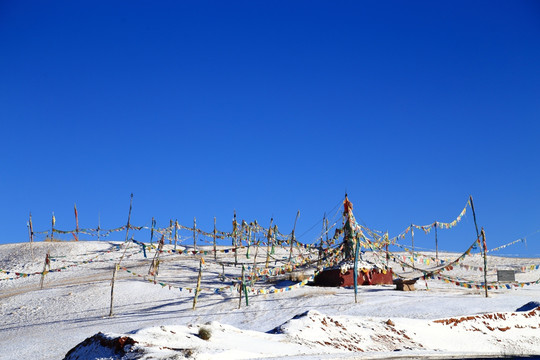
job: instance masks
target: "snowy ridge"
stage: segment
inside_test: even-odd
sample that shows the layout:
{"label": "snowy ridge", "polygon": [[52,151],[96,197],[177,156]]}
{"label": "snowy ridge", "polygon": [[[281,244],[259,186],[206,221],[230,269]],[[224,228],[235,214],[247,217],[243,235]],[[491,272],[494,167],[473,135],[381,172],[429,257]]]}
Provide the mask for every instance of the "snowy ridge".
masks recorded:
{"label": "snowy ridge", "polygon": [[407,335],[405,331],[396,329],[394,323],[390,320],[384,321],[380,319],[338,316],[328,316],[312,310],[294,318],[278,328],[276,332],[286,334],[290,341],[313,348],[317,348],[323,351],[347,351],[356,352],[393,351],[407,349],[423,349],[422,345],[415,342]]}
{"label": "snowy ridge", "polygon": [[[65,360],[102,359],[159,359],[182,358],[207,359],[240,359],[295,356],[349,355],[353,357],[362,352],[364,358],[390,356],[399,351],[412,356],[457,355],[500,356],[511,354],[532,355],[540,353],[540,344],[537,333],[530,329],[538,329],[540,322],[540,308],[522,313],[493,313],[459,318],[413,321],[398,319],[397,324],[391,319],[370,318],[346,316],[328,316],[315,311],[309,311],[295,317],[268,333],[244,330],[214,322],[205,325],[165,326],[142,329],[130,334],[116,335],[99,333],[87,339],[70,351]],[[197,334],[200,328],[204,328],[212,333],[211,339],[203,340]],[[480,332],[471,339],[470,331]]]}

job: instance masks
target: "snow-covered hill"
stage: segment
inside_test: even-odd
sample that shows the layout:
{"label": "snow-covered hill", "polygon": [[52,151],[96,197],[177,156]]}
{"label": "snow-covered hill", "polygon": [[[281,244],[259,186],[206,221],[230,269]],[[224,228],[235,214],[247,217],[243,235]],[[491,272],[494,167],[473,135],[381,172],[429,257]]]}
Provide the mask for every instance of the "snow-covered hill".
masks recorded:
{"label": "snow-covered hill", "polygon": [[[233,253],[220,253],[216,262],[212,253],[205,255],[200,293],[196,309],[192,309],[201,255],[163,252],[156,284],[147,274],[155,252],[148,250],[146,259],[141,247],[133,243],[126,249],[122,243],[102,242],[65,242],[59,243],[10,244],[0,246],[0,339],[0,359],[61,359],[71,350],[68,359],[145,359],[194,358],[198,359],[281,358],[338,358],[473,354],[479,355],[540,354],[540,310],[514,311],[528,302],[540,300],[540,285],[495,290],[485,299],[483,290],[460,287],[437,280],[419,281],[415,292],[399,292],[392,285],[361,287],[355,304],[352,289],[297,286],[282,274],[278,281],[258,283],[255,287],[264,293],[249,296],[249,307],[243,298],[239,307],[239,294],[230,287],[232,278],[240,277],[241,265],[235,266]],[[488,266],[491,278],[496,268],[522,268],[528,265],[531,270],[516,274],[518,281],[534,281],[540,277],[540,272],[531,268],[539,259],[510,259],[491,257]],[[451,275],[469,278],[481,277],[474,267],[483,265],[481,257],[470,256],[464,266],[453,269]],[[114,266],[125,252],[114,288],[114,316],[109,317],[111,282]],[[44,288],[40,290],[40,278],[47,250],[51,257],[51,271],[44,278]],[[238,254],[238,261],[248,269],[254,265],[254,248],[249,259],[244,251]],[[281,257],[288,257],[287,249],[278,249],[271,265],[279,267]],[[209,341],[198,337],[200,327],[212,332]],[[261,247],[257,266],[264,266],[266,254]],[[460,254],[444,254],[448,261]],[[393,264],[396,271],[403,272],[400,266]]]}

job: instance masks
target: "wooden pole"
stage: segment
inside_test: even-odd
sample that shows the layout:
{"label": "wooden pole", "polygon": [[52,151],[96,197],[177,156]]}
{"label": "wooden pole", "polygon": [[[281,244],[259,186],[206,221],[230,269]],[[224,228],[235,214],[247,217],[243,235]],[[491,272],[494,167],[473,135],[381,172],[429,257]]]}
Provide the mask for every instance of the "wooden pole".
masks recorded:
{"label": "wooden pole", "polygon": [[170,219],[170,223],[169,228],[167,232],[169,241],[169,244],[172,244],[172,237],[173,227],[173,223],[172,219]]}
{"label": "wooden pole", "polygon": [[291,263],[292,259],[293,248],[295,241],[295,229],[299,215],[300,215],[300,211],[298,210],[291,235],[291,240],[290,253],[288,262]]}
{"label": "wooden pole", "polygon": [[323,251],[323,240],[325,229],[326,214],[325,212],[323,216],[322,231],[320,241],[320,243],[318,251],[318,255],[317,268],[319,268],[321,264],[322,257]]}
{"label": "wooden pole", "polygon": [[328,231],[329,221],[330,220],[326,219],[325,226],[325,234],[327,247],[331,246],[328,243],[329,240],[328,235]]}
{"label": "wooden pole", "polygon": [[236,267],[238,262],[237,251],[237,227],[236,212],[234,209],[233,225],[232,240],[232,244],[234,253],[235,261],[235,267]]}
{"label": "wooden pole", "polygon": [[239,289],[239,302],[238,309],[240,309],[241,308],[243,287],[244,285],[245,273],[245,269],[243,265],[242,268],[241,279],[241,283]]}
{"label": "wooden pole", "polygon": [[[345,224],[345,217],[346,213],[345,210],[346,210],[344,207],[344,212],[342,214],[342,222],[344,226]],[[348,201],[348,195],[346,190],[345,195],[345,197],[343,205],[345,205],[346,201]]]}
{"label": "wooden pole", "polygon": [[435,237],[436,253],[436,258],[438,264],[438,234],[437,236],[438,222],[436,221],[434,222],[435,232]]}
{"label": "wooden pole", "polygon": [[30,211],[29,216],[28,228],[29,234],[30,247],[31,251],[32,261],[33,263],[35,259],[34,260],[33,244],[33,240],[34,234],[33,229],[32,216]]}
{"label": "wooden pole", "polygon": [[127,243],[129,236],[130,220],[132,209],[133,197],[133,193],[131,193],[130,200],[130,205],[129,210],[127,223],[126,228],[126,233],[125,242]]}
{"label": "wooden pole", "polygon": [[217,235],[216,224],[216,217],[214,217],[214,221],[213,238],[213,246],[214,256],[214,260],[217,261],[217,254],[216,239]]}
{"label": "wooden pole", "polygon": [[100,241],[100,215],[98,212],[98,219],[97,234],[97,241]]}
{"label": "wooden pole", "polygon": [[411,229],[412,247],[412,265],[414,266],[415,255],[414,240],[414,228],[413,224],[410,225]]}
{"label": "wooden pole", "polygon": [[33,243],[33,238],[34,232],[33,234],[33,229],[32,216],[30,211],[29,218],[28,226],[29,234],[29,239],[30,243]]}
{"label": "wooden pole", "polygon": [[487,247],[485,233],[484,229],[482,227],[481,231],[481,235],[483,240],[482,248],[483,247],[484,267],[484,277],[485,291],[485,295],[486,299],[488,296],[488,292],[487,273]]}
{"label": "wooden pole", "polygon": [[250,258],[250,254],[251,238],[252,231],[251,224],[248,224],[248,234],[247,243],[246,258],[248,259]]}
{"label": "wooden pole", "polygon": [[254,241],[256,248],[254,257],[253,268],[253,273],[257,272],[256,271],[257,265],[256,260],[257,262],[257,257],[259,249],[260,243],[259,239],[256,239],[256,234],[255,236],[255,243]]}
{"label": "wooden pole", "polygon": [[151,224],[151,233],[150,244],[153,245],[154,227],[155,229],[156,222],[154,218],[155,217],[152,217]]}
{"label": "wooden pole", "polygon": [[354,289],[355,299],[355,303],[357,303],[357,297],[358,269],[358,258],[360,245],[360,241],[359,237],[356,237],[355,251],[354,264]]}
{"label": "wooden pole", "polygon": [[270,254],[273,255],[275,254],[275,245],[277,241],[277,238],[278,228],[276,223],[273,228],[272,241]]}
{"label": "wooden pole", "polygon": [[153,276],[155,282],[158,274],[159,268],[159,262],[160,254],[162,251],[164,244],[164,236],[163,234],[161,239],[162,240],[160,240],[155,254],[149,269],[148,274]]}
{"label": "wooden pole", "polygon": [[[484,280],[485,292],[485,296],[488,297],[487,271],[487,256],[486,252],[487,249],[485,243],[485,236],[483,236],[483,242],[482,246],[481,246],[484,259]],[[479,232],[478,228],[475,211],[472,194],[470,196],[469,201],[473,215],[473,218],[477,235],[477,239],[478,239],[483,235]],[[483,232],[483,227],[482,230]]]}
{"label": "wooden pole", "polygon": [[[243,277],[243,283],[242,287],[244,291],[246,304],[246,307],[249,306],[248,296],[248,292],[246,283],[245,282]],[[243,270],[244,272],[244,265],[242,265]]]}
{"label": "wooden pole", "polygon": [[196,235],[196,217],[194,217],[193,224],[193,243],[194,241],[193,246],[195,251],[197,248],[196,240],[197,242]]}
{"label": "wooden pole", "polygon": [[78,213],[76,205],[76,202],[74,205],[74,212],[76,223],[76,231],[75,240],[78,241],[79,239],[79,228]]}
{"label": "wooden pole", "polygon": [[200,262],[199,272],[194,297],[192,310],[195,310],[196,308],[198,296],[200,292],[200,290],[202,275],[203,260],[201,257]]}
{"label": "wooden pole", "polygon": [[[246,240],[246,245],[248,242],[247,238],[248,236],[248,230],[246,221],[242,219],[241,226],[240,234],[239,239],[239,246],[241,250],[244,245],[243,239],[245,238]],[[246,251],[246,258],[249,258],[247,250]]]}
{"label": "wooden pole", "polygon": [[48,273],[47,268],[50,272],[50,250],[48,250],[46,254],[45,260],[44,263],[43,270],[41,274],[40,287],[40,289],[43,289],[44,283],[45,274],[46,275]]}
{"label": "wooden pole", "polygon": [[113,275],[111,283],[111,298],[109,318],[113,316],[114,291],[114,286],[117,273],[120,267],[120,265],[131,243],[128,244],[129,237],[130,222],[132,209],[133,197],[133,193],[131,193],[130,200],[130,205],[126,227],[126,235],[125,244],[127,244],[122,255],[113,270]]}
{"label": "wooden pole", "polygon": [[165,236],[165,240],[169,240],[169,244],[173,243],[172,242],[171,240],[172,236],[172,228],[173,222],[172,224],[172,219],[169,220],[169,225],[168,227],[163,229],[162,237],[163,235]]}
{"label": "wooden pole", "polygon": [[471,194],[469,200],[471,208],[473,214],[473,218],[477,235],[477,238],[481,237],[480,236],[480,234],[478,228],[475,211],[472,195]]}
{"label": "wooden pole", "polygon": [[118,263],[117,265],[116,263],[113,272],[113,274],[111,282],[111,287],[110,304],[110,308],[109,317],[112,317],[113,315],[114,294],[114,289],[115,281],[117,273],[119,267]]}
{"label": "wooden pole", "polygon": [[176,252],[178,236],[178,222],[176,218],[174,226],[174,251]]}
{"label": "wooden pole", "polygon": [[271,218],[271,220],[269,228],[267,234],[267,255],[265,264],[265,268],[268,268],[269,266],[269,262],[271,250],[271,246],[272,230],[273,218]]}
{"label": "wooden pole", "polygon": [[56,220],[54,215],[54,211],[52,214],[51,225],[52,223],[51,230],[50,240],[52,243],[54,236],[54,229]]}
{"label": "wooden pole", "polygon": [[389,267],[389,261],[390,255],[389,257],[389,252],[388,247],[389,249],[389,245],[387,242],[386,247],[386,267],[388,271]]}

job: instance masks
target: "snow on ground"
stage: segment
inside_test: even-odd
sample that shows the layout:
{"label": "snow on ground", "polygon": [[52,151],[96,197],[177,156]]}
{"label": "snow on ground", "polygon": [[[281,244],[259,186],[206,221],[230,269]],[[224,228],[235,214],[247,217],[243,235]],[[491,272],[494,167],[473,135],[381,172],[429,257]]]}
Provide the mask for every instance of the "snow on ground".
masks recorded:
{"label": "snow on ground", "polygon": [[[240,310],[238,293],[226,289],[218,294],[212,290],[230,285],[229,278],[240,276],[241,266],[234,266],[234,254],[219,253],[217,263],[211,254],[205,256],[202,280],[203,291],[199,296],[196,309],[192,311],[194,292],[185,289],[196,286],[199,256],[163,253],[158,278],[156,285],[132,273],[147,275],[154,252],[148,252],[145,259],[140,247],[132,244],[125,250],[121,242],[73,242],[0,245],[0,269],[11,273],[0,273],[0,359],[58,359],[87,338],[92,338],[71,353],[72,359],[117,358],[122,351],[127,351],[125,358],[179,358],[190,357],[198,359],[283,358],[337,358],[445,355],[460,355],[540,354],[540,311],[513,312],[524,304],[540,300],[540,285],[493,290],[486,299],[483,290],[463,288],[436,280],[418,281],[414,292],[396,291],[393,285],[360,287],[356,304],[352,289],[304,286],[290,291],[249,296],[249,307],[243,298]],[[495,280],[495,268],[515,268],[517,281],[536,281],[540,276],[540,270],[520,271],[523,267],[540,263],[540,259],[489,257],[489,281]],[[483,260],[476,254],[463,260],[470,268],[456,267],[446,275],[475,280],[482,279],[482,272],[470,269],[483,265]],[[125,251],[122,266],[132,272],[120,270],[115,284],[114,316],[109,317],[111,281],[114,266]],[[23,275],[42,271],[46,251],[52,255],[51,269],[62,269],[46,274],[43,290],[39,288],[40,275]],[[278,289],[291,284],[283,274],[279,282],[256,284],[257,288]],[[279,267],[282,257],[288,258],[288,250],[278,248],[270,265]],[[239,262],[252,267],[255,251],[252,247],[250,259],[246,258],[244,250],[238,254]],[[212,337],[207,341],[196,336],[202,326],[212,331]],[[265,264],[267,250],[261,247],[256,260],[259,267]],[[390,262],[396,272],[406,274],[408,270]],[[461,254],[443,254],[449,261]],[[119,352],[115,352],[103,344],[113,344]],[[376,261],[368,252],[364,259]],[[128,342],[115,345],[118,338]]]}
{"label": "snow on ground", "polygon": [[[104,358],[122,357],[128,359],[165,359],[175,355],[200,359],[245,359],[294,356],[309,358],[348,354],[352,357],[377,357],[403,351],[410,356],[459,356],[463,354],[477,354],[497,356],[509,354],[540,354],[537,331],[540,314],[540,309],[522,313],[492,313],[480,315],[431,321],[404,319],[388,320],[350,316],[328,316],[312,310],[295,317],[269,333],[246,330],[214,322],[203,325],[175,326],[166,326],[147,328],[128,334],[119,335],[109,334],[97,334],[72,350],[68,355],[69,360],[96,358],[96,351]],[[202,328],[211,333],[210,339],[205,340],[197,335]],[[469,331],[477,332],[472,342]],[[523,350],[523,344],[527,344],[527,350]]]}

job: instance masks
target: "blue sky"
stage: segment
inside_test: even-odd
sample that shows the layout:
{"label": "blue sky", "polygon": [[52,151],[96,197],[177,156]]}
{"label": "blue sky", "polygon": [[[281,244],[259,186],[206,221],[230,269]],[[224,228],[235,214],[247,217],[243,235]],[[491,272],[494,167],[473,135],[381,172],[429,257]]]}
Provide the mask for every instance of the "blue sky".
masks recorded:
{"label": "blue sky", "polygon": [[[215,215],[220,229],[229,230],[234,209],[240,219],[269,223],[271,216],[283,232],[291,231],[297,210],[301,211],[296,233],[302,234],[320,221],[348,192],[358,218],[369,226],[396,234],[412,222],[418,224],[454,220],[472,193],[480,226],[484,227],[491,248],[540,230],[540,4],[534,1],[417,2],[293,1],[252,2],[184,1],[145,2],[0,1],[0,157],[0,243],[27,241],[26,221],[31,210],[36,230],[47,230],[54,210],[58,228],[74,228],[73,203],[77,203],[81,227],[96,227],[99,215],[102,227],[118,227],[126,222],[130,193],[134,193],[133,223],[144,225],[154,216],[160,226],[166,226],[171,218],[189,226],[195,216],[200,227],[210,229]],[[440,249],[463,250],[476,238],[470,211],[457,228],[439,233]],[[540,256],[540,233],[528,237],[528,245],[511,246],[506,253]],[[433,235],[417,239],[417,246],[433,248]],[[299,240],[311,243],[314,236],[310,231]]]}

